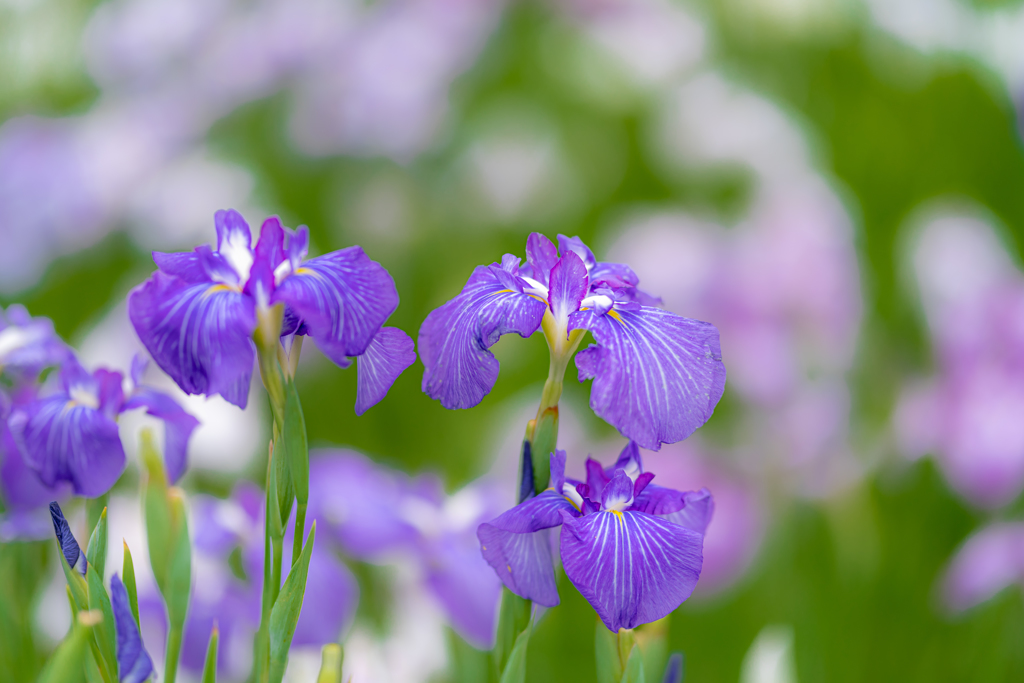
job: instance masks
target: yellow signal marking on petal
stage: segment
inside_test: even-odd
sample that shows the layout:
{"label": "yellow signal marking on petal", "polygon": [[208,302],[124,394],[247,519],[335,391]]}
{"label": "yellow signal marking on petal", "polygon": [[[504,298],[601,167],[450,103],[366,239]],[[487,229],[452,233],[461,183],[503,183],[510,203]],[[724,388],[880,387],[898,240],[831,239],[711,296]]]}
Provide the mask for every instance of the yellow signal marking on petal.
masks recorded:
{"label": "yellow signal marking on petal", "polygon": [[220,283],[212,286],[205,292],[205,296],[209,296],[219,292],[223,292],[226,291],[239,293],[242,291],[240,287]]}
{"label": "yellow signal marking on petal", "polygon": [[316,275],[317,273],[309,268],[303,267],[298,267],[294,272],[294,274],[301,275]]}
{"label": "yellow signal marking on petal", "polygon": [[507,565],[507,569],[510,574],[511,574],[511,566],[509,565]]}
{"label": "yellow signal marking on petal", "polygon": [[621,511],[619,510],[612,510],[611,512],[614,514],[621,520],[623,516]]}
{"label": "yellow signal marking on petal", "polygon": [[625,324],[619,313],[613,309],[608,311],[608,315],[615,319],[620,323]]}

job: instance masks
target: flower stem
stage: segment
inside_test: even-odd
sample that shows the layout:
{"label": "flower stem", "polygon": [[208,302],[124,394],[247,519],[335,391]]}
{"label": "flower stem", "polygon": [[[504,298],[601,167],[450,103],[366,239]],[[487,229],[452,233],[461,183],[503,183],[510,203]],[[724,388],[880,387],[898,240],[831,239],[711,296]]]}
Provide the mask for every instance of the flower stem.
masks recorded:
{"label": "flower stem", "polygon": [[174,683],[182,641],[182,627],[179,625],[171,624],[168,632],[166,654],[164,679],[165,683]]}

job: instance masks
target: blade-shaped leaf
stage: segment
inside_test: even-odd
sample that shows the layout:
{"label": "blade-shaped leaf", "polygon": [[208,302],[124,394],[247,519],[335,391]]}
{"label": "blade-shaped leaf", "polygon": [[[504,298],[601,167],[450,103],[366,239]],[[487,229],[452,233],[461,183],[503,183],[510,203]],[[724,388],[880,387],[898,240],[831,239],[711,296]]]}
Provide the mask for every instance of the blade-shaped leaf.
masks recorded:
{"label": "blade-shaped leaf", "polygon": [[506,588],[503,587],[495,645],[492,651],[492,657],[496,673],[499,677],[505,669],[518,637],[529,626],[532,608],[531,601],[516,595]]}
{"label": "blade-shaped leaf", "polygon": [[286,401],[285,405],[283,429],[281,441],[284,446],[294,494],[299,505],[303,506],[307,504],[309,492],[309,463],[307,433],[302,409],[295,383],[289,379],[286,384]]}
{"label": "blade-shaped leaf", "polygon": [[104,679],[112,682],[117,680],[118,666],[116,655],[116,635],[112,607],[101,577],[96,571],[94,566],[90,564],[87,570],[86,579],[88,584],[89,602],[89,610],[99,612],[102,616],[102,622],[92,631],[94,645],[93,652],[97,664]]}
{"label": "blade-shaped leaf", "polygon": [[218,654],[219,630],[216,621],[211,632],[203,670],[201,683],[216,683],[216,675]]}
{"label": "blade-shaped leaf", "polygon": [[78,683],[81,679],[82,673],[86,668],[86,661],[89,652],[88,645],[92,638],[93,629],[103,620],[102,614],[95,611],[81,611],[76,614],[72,628],[44,668],[38,679],[39,683]]}
{"label": "blade-shaped leaf", "polygon": [[627,659],[621,679],[620,683],[645,683],[645,677],[643,659],[640,649],[637,645],[633,645],[632,649]]}
{"label": "blade-shaped leaf", "polygon": [[127,543],[123,540],[123,555],[122,580],[129,598],[130,607],[137,626],[140,625],[136,582],[133,559]]}
{"label": "blade-shaped leaf", "polygon": [[107,533],[108,529],[107,518],[107,508],[104,507],[91,534],[87,547],[86,556],[89,564],[96,568],[98,575],[102,577],[104,574],[107,549]]}
{"label": "blade-shaped leaf", "polygon": [[288,653],[302,607],[310,558],[315,538],[316,526],[314,522],[300,557],[293,565],[287,579],[278,596],[271,613],[269,634],[270,642],[270,683],[281,683],[287,663]]}
{"label": "blade-shaped leaf", "polygon": [[620,660],[618,639],[616,635],[607,629],[599,619],[596,623],[595,640],[595,651],[597,678],[598,683],[619,683],[623,674],[623,668]]}
{"label": "blade-shaped leaf", "polygon": [[507,663],[499,679],[500,683],[524,683],[526,675],[527,652],[531,629],[527,628],[517,637]]}

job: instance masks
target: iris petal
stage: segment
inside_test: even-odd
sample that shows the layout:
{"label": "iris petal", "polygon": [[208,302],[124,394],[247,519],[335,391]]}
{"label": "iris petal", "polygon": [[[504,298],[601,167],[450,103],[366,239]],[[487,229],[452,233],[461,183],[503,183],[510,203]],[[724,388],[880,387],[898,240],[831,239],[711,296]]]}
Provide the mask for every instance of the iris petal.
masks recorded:
{"label": "iris petal", "polygon": [[671,521],[703,535],[714,513],[714,501],[710,492],[705,488],[695,491],[681,492],[673,489],[652,484],[647,486],[635,498],[631,509],[649,514],[662,516]]}
{"label": "iris petal", "polygon": [[150,677],[154,669],[152,661],[144,647],[139,629],[131,610],[127,591],[116,572],[111,578],[111,602],[117,641],[116,654],[118,665],[118,676],[120,683],[141,683]]}
{"label": "iris petal", "polygon": [[51,487],[61,481],[70,482],[77,495],[96,497],[108,492],[125,468],[125,455],[119,436],[116,422],[97,410],[71,401],[67,395],[58,395],[34,402],[15,411],[9,421],[11,432],[28,465],[34,470],[44,484]]}
{"label": "iris petal", "polygon": [[588,291],[588,280],[586,267],[578,255],[570,251],[555,263],[550,272],[550,285],[548,300],[551,311],[557,321],[566,321],[571,313],[578,311],[581,303]]}
{"label": "iris petal", "polygon": [[253,300],[235,289],[209,282],[191,283],[156,272],[152,278],[135,289],[128,298],[129,316],[139,337],[156,363],[188,394],[221,395],[228,401],[242,408],[246,406],[255,353],[251,337],[256,327],[255,306]]}
{"label": "iris petal", "polygon": [[308,332],[316,341],[318,346],[332,361],[343,367],[349,362],[346,358],[363,354],[385,321],[398,306],[398,296],[393,279],[382,266],[368,258],[360,247],[354,246],[309,260],[282,281],[276,291],[273,302],[286,302],[303,321]]}
{"label": "iris petal", "polygon": [[167,474],[171,483],[176,483],[186,469],[188,441],[194,429],[199,425],[199,421],[180,406],[176,401],[166,394],[152,389],[143,388],[136,391],[124,405],[124,411],[136,408],[145,408],[147,413],[164,421],[165,425],[165,442],[164,455]]}
{"label": "iris petal", "polygon": [[725,369],[722,363],[718,331],[713,325],[675,315],[657,308],[643,307],[636,311],[613,310],[604,315],[583,311],[573,314],[569,327],[589,329],[597,342],[575,356],[580,380],[594,378],[590,404],[596,413],[642,447],[658,451],[662,443],[673,443],[686,438],[710,417],[724,390]]}
{"label": "iris petal", "polygon": [[562,513],[571,517],[579,514],[575,507],[560,494],[547,490],[511,509],[488,523],[481,524],[477,532],[483,555],[502,581],[513,593],[546,606],[556,606],[559,601],[554,574],[550,541],[545,530],[562,523]]}
{"label": "iris petal", "polygon": [[[478,404],[495,384],[500,364],[488,349],[503,335],[514,332],[525,338],[538,329],[547,306],[546,302],[523,293],[521,283],[513,282],[512,290],[496,274],[498,266],[481,266],[476,268],[460,294],[428,315],[419,331],[419,353],[425,367],[422,388],[431,398],[438,399],[446,409],[469,408]],[[501,271],[511,279],[519,279],[506,271]]]}
{"label": "iris petal", "polygon": [[578,518],[564,513],[560,545],[562,561],[567,577],[595,609],[605,625],[615,633],[621,628],[631,629],[664,617],[673,611],[692,593],[701,572],[703,536],[689,529],[641,512],[616,512],[604,511]]}
{"label": "iris petal", "polygon": [[550,239],[539,233],[531,233],[527,239],[526,255],[529,271],[528,276],[548,287],[550,271],[558,260],[558,254],[557,249]]}
{"label": "iris petal", "polygon": [[360,415],[384,398],[398,376],[416,360],[413,340],[402,330],[390,327],[383,327],[375,336],[364,353],[357,360],[357,370],[358,376],[355,412]]}

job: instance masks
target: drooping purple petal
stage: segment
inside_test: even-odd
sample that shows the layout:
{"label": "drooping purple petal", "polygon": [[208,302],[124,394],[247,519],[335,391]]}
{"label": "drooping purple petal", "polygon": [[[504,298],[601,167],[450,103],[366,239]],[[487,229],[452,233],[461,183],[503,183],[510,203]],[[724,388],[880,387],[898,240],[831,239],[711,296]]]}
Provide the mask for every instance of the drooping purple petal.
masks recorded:
{"label": "drooping purple petal", "polygon": [[55,534],[65,559],[70,567],[78,571],[84,576],[87,570],[87,560],[71,531],[68,523],[58,503],[51,501],[49,508]]}
{"label": "drooping purple petal", "polygon": [[118,676],[120,683],[142,683],[150,677],[154,669],[152,661],[144,647],[138,626],[132,613],[127,592],[117,573],[111,576],[111,603],[117,640],[116,645],[116,654],[118,666]]}
{"label": "drooping purple petal", "polygon": [[176,277],[193,284],[208,281],[209,277],[200,260],[200,256],[195,252],[180,252],[168,253],[153,251],[152,257],[159,270],[169,276]]}
{"label": "drooping purple petal", "polygon": [[570,251],[566,253],[555,263],[550,272],[550,285],[548,297],[549,306],[554,317],[559,321],[566,321],[570,314],[579,310],[580,303],[587,294],[589,284],[586,267],[578,255]]}
{"label": "drooping purple petal", "polygon": [[496,275],[496,271],[507,273],[496,266],[481,266],[476,268],[460,294],[428,315],[420,329],[418,348],[425,370],[422,385],[423,391],[449,409],[469,408],[478,404],[495,384],[500,365],[488,349],[503,335],[514,332],[525,338],[538,329],[547,306],[546,302],[523,292],[522,284],[517,283],[511,288]]}
{"label": "drooping purple petal", "polygon": [[146,282],[132,291],[128,298],[129,316],[139,337],[156,363],[187,393],[211,395],[220,394],[229,402],[242,408],[246,405],[255,355],[254,345],[251,338],[256,326],[255,306],[253,300],[234,288],[209,282],[192,284],[157,272]]}
{"label": "drooping purple petal", "polygon": [[390,274],[379,264],[368,258],[360,247],[354,246],[309,260],[288,276],[278,285],[273,301],[286,303],[303,322],[310,336],[314,338],[318,346],[332,361],[344,368],[348,363],[348,357],[363,355],[375,335],[398,305],[398,294]]}
{"label": "drooping purple petal", "polygon": [[118,479],[125,466],[125,455],[119,436],[116,422],[94,408],[79,404],[65,395],[55,395],[14,410],[9,420],[11,432],[28,465],[36,472],[43,483],[51,487],[62,481],[70,482],[76,494],[88,497],[96,497],[108,491]]}
{"label": "drooping purple petal", "polygon": [[427,574],[426,583],[441,604],[453,627],[463,638],[480,649],[490,649],[493,645],[495,618],[500,594],[501,584],[490,567],[482,557],[475,538],[468,538],[464,535],[447,534],[430,545],[429,550],[424,553]]}
{"label": "drooping purple petal", "polygon": [[559,259],[557,249],[550,239],[539,233],[531,233],[528,238],[526,248],[527,267],[529,271],[527,275],[547,287],[549,283],[549,273]]}
{"label": "drooping purple petal", "polygon": [[165,425],[165,439],[164,456],[167,474],[171,483],[176,483],[185,471],[187,466],[188,441],[193,431],[199,425],[199,421],[180,406],[175,400],[165,393],[147,388],[141,388],[136,390],[124,405],[124,410],[139,408],[145,408],[148,414],[162,420]]}
{"label": "drooping purple petal", "polygon": [[358,376],[355,412],[360,415],[384,398],[398,376],[416,360],[413,340],[402,330],[390,327],[383,327],[374,337],[364,353],[357,358],[357,370]]}
{"label": "drooping purple petal", "polygon": [[658,450],[662,444],[681,441],[706,422],[724,391],[725,369],[722,363],[718,331],[713,325],[681,317],[657,308],[642,307],[639,311],[612,310],[605,315],[597,315],[587,310],[573,314],[570,327],[590,329],[597,343],[578,353],[576,359],[580,380],[594,379],[590,403],[596,413],[642,447]]}
{"label": "drooping purple petal", "polygon": [[612,288],[625,287],[635,287],[639,284],[639,279],[635,272],[627,265],[618,263],[598,262],[590,272],[590,279],[592,283],[603,283],[607,286]]}
{"label": "drooping purple petal", "polygon": [[603,511],[577,518],[565,513],[560,545],[562,561],[567,577],[595,609],[607,628],[617,633],[621,627],[629,629],[665,617],[689,597],[699,578],[702,561],[702,536],[681,526],[641,512]]}
{"label": "drooping purple petal", "polygon": [[503,583],[515,594],[546,606],[556,606],[558,602],[549,538],[544,530],[561,524],[562,512],[569,516],[580,515],[579,511],[562,494],[547,490],[509,510],[490,522],[481,524],[477,531],[484,559],[489,563]]}

